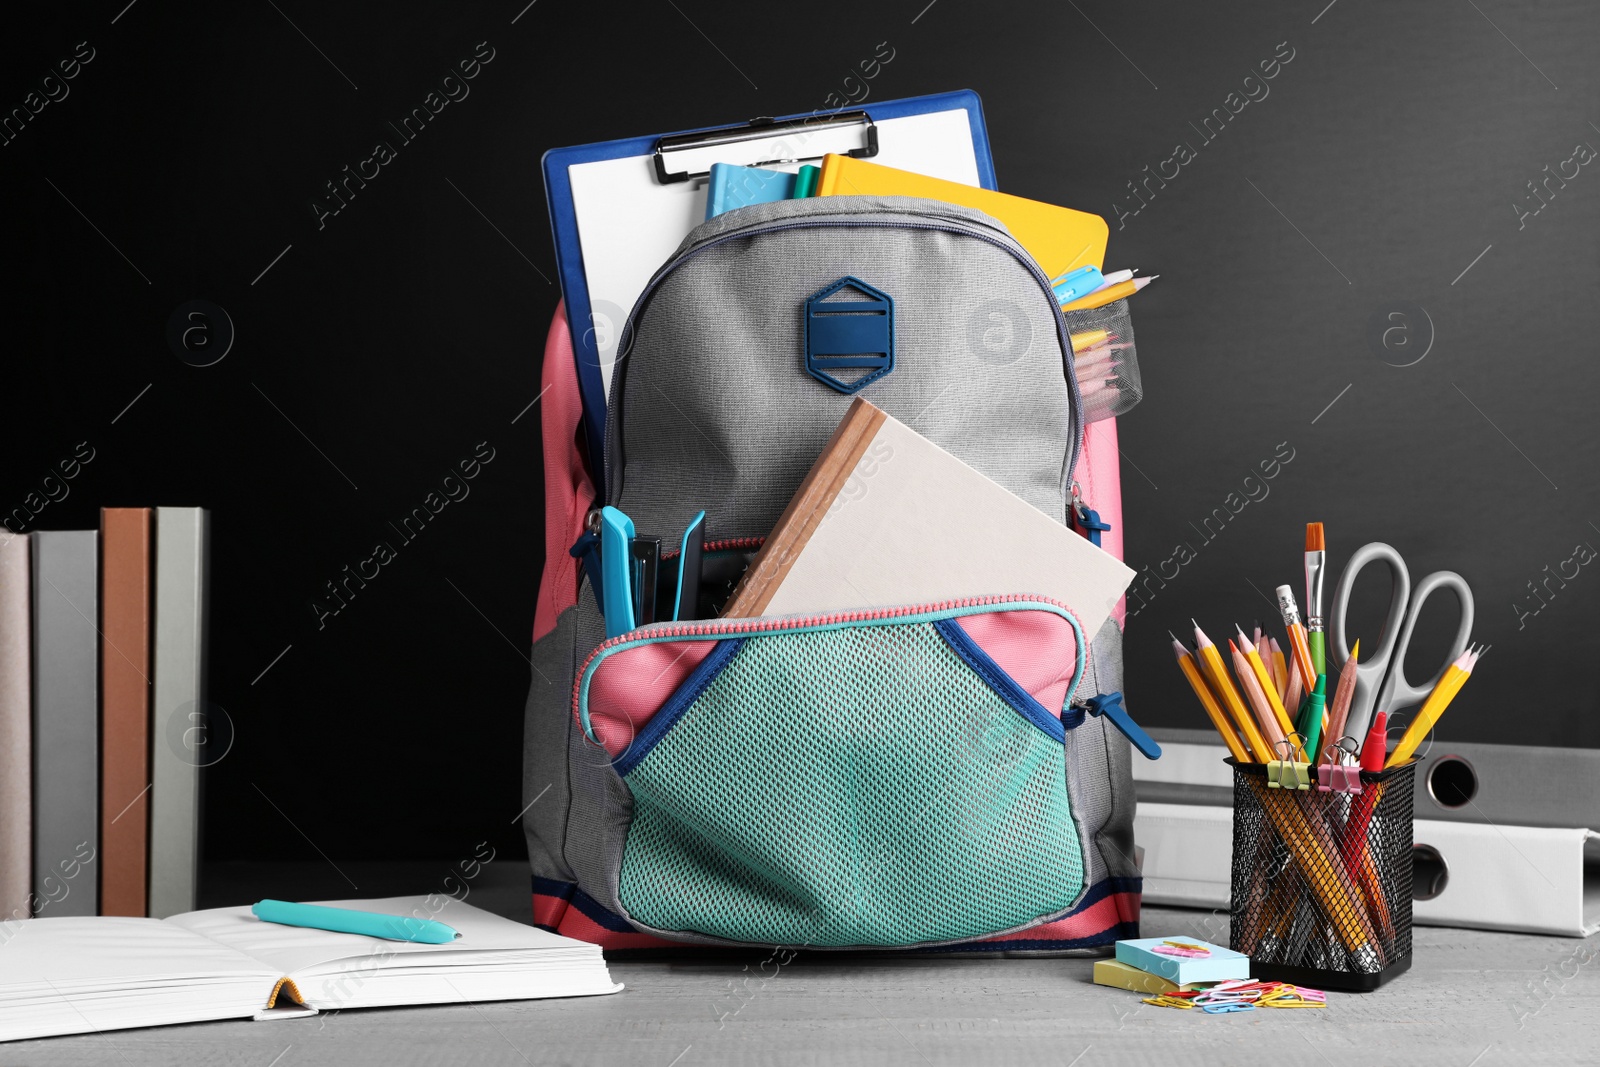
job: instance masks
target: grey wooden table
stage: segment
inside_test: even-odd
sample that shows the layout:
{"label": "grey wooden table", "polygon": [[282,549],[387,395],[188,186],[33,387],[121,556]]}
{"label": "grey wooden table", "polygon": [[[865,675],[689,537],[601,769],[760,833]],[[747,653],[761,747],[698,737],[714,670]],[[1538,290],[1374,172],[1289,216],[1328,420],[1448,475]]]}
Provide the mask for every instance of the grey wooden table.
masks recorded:
{"label": "grey wooden table", "polygon": [[[809,954],[782,965],[764,953],[612,961],[611,973],[627,990],[609,997],[356,1012],[271,1023],[229,1022],[62,1038],[0,1045],[0,1064],[249,1065],[253,1067],[554,1064],[695,1067],[706,1064],[1029,1064],[1072,1065],[1197,1063],[1283,1065],[1495,1067],[1509,1063],[1600,1064],[1600,936],[1586,941],[1418,927],[1413,969],[1382,990],[1366,995],[1330,995],[1330,1008],[1211,1016],[1144,1005],[1137,994],[1092,985],[1090,960],[839,958]],[[526,882],[520,868],[497,864],[474,889],[473,902],[526,921]],[[1225,918],[1202,912],[1149,907],[1143,921],[1145,935],[1177,934],[1225,939]],[[361,887],[376,894],[402,891],[374,882]]]}

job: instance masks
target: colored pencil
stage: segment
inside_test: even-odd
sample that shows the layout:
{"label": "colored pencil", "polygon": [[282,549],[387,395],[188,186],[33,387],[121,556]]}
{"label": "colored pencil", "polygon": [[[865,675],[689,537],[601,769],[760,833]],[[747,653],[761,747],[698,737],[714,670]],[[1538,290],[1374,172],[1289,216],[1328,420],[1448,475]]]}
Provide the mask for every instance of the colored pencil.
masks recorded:
{"label": "colored pencil", "polygon": [[1447,669],[1425,701],[1385,764],[1386,769],[1408,761],[1468,679],[1478,660],[1488,649],[1477,650],[1469,647]]}
{"label": "colored pencil", "polygon": [[[1354,692],[1360,646],[1359,638],[1352,649],[1349,659],[1341,670],[1330,715],[1329,729],[1326,736],[1329,744],[1338,745],[1344,738],[1344,731]],[[1332,762],[1324,757],[1317,762]]]}
{"label": "colored pencil", "polygon": [[1195,622],[1194,626],[1197,643],[1196,655],[1215,691],[1229,711],[1258,762],[1264,763],[1274,759],[1272,750],[1256,725],[1252,714],[1245,705],[1229,678],[1217,648]]}
{"label": "colored pencil", "polygon": [[1234,669],[1241,689],[1272,752],[1272,759],[1277,760],[1292,758],[1293,752],[1285,750],[1286,735],[1268,705],[1264,692],[1245,655],[1230,638],[1229,647]]}
{"label": "colored pencil", "polygon": [[[1276,723],[1279,740],[1290,739],[1294,741],[1298,760],[1302,762],[1310,762],[1304,750],[1300,748],[1300,739],[1294,737],[1295,731],[1289,715],[1278,697],[1264,663],[1255,649],[1249,647],[1243,630],[1237,627],[1242,650],[1238,655],[1244,662],[1245,671],[1252,676],[1272,719]],[[1283,750],[1279,749],[1280,757]]]}
{"label": "colored pencil", "polygon": [[1178,639],[1169,633],[1180,668],[1213,725],[1221,736],[1232,757],[1239,763],[1251,763],[1250,757],[1224,712],[1202,677],[1194,657]]}

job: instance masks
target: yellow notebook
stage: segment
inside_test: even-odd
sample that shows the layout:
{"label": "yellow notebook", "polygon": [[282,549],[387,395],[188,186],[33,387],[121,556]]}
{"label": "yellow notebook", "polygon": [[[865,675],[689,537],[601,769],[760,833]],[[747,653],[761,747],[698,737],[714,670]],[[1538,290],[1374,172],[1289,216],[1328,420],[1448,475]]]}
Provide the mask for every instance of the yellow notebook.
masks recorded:
{"label": "yellow notebook", "polygon": [[1087,265],[1102,268],[1109,234],[1108,224],[1100,216],[1003,193],[892,168],[841,155],[825,155],[817,195],[897,195],[934,199],[975,208],[1001,221],[1052,280],[1073,269]]}
{"label": "yellow notebook", "polygon": [[1192,986],[1180,986],[1160,976],[1146,972],[1116,959],[1103,959],[1095,962],[1093,970],[1093,983],[1154,995],[1161,995],[1180,990],[1187,990]]}

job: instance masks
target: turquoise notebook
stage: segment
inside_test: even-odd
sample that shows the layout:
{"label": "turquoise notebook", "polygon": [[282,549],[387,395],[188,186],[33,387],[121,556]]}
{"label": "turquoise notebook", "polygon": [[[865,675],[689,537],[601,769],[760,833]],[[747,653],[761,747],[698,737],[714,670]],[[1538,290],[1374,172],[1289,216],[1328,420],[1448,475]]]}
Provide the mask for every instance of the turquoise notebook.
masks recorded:
{"label": "turquoise notebook", "polygon": [[[1250,978],[1249,958],[1239,952],[1187,937],[1124,940],[1116,942],[1116,958],[1120,961],[1180,985],[1198,982],[1211,982]],[[1171,955],[1155,952],[1155,947],[1166,945],[1168,940],[1209,950],[1209,956],[1200,958]]]}
{"label": "turquoise notebook", "polygon": [[706,219],[714,218],[727,211],[751,205],[793,199],[796,179],[794,174],[753,167],[717,163],[710,166]]}

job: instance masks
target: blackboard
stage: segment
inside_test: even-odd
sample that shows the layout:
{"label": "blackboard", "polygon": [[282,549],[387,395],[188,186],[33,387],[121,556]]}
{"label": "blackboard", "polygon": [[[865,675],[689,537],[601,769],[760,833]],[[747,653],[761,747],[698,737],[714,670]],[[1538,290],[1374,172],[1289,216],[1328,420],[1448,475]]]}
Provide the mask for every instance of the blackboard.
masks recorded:
{"label": "blackboard", "polygon": [[[1489,656],[1443,727],[1458,737],[1600,745],[1592,685],[1597,578],[1585,563],[1534,602],[1528,590],[1600,537],[1596,479],[1596,230],[1600,177],[1574,150],[1600,144],[1592,56],[1600,12],[1584,4],[1305,2],[861,3],[842,18],[796,17],[794,6],[705,2],[615,7],[541,2],[358,6],[106,3],[8,13],[0,190],[8,210],[3,512],[52,495],[23,529],[89,527],[102,504],[203,504],[214,510],[212,702],[234,732],[228,756],[207,772],[207,859],[434,857],[448,861],[520,850],[522,699],[543,539],[537,389],[541,344],[558,296],[538,163],[548,147],[966,87],[983,96],[1002,189],[1107,215],[1112,263],[1164,275],[1134,306],[1147,399],[1121,422],[1129,562],[1158,567],[1262,460],[1292,448],[1282,472],[1128,622],[1128,708],[1149,725],[1203,724],[1170,659],[1165,631],[1198,616],[1214,633],[1272,615],[1255,589],[1299,580],[1303,522],[1326,521],[1335,560],[1369,538],[1392,541],[1419,572],[1453,566],[1473,582]],[[390,527],[431,499],[443,502],[414,537]],[[364,584],[351,581],[383,541],[395,551]],[[436,108],[419,133],[390,128],[419,107]]]}

